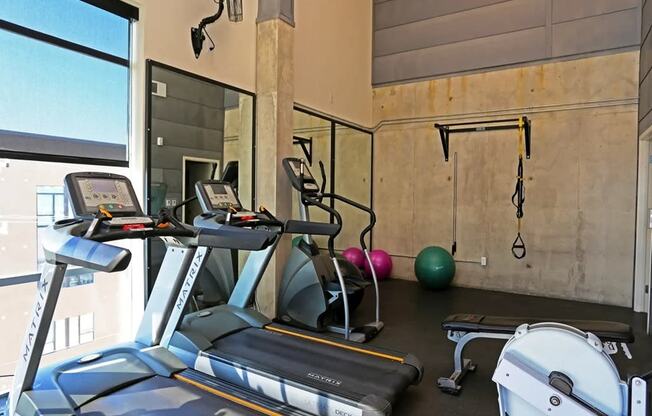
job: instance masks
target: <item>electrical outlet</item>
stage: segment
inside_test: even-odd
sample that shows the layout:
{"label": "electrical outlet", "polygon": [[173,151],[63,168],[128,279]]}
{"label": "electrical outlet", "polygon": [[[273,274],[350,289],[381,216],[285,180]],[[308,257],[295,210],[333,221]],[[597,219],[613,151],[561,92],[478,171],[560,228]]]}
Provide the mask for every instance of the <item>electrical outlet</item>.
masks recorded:
{"label": "electrical outlet", "polygon": [[166,204],[165,202],[166,207],[172,207],[177,205],[177,200],[175,199],[166,199]]}
{"label": "electrical outlet", "polygon": [[480,260],[480,262],[481,266],[486,267],[487,265],[487,258],[486,256],[482,256]]}

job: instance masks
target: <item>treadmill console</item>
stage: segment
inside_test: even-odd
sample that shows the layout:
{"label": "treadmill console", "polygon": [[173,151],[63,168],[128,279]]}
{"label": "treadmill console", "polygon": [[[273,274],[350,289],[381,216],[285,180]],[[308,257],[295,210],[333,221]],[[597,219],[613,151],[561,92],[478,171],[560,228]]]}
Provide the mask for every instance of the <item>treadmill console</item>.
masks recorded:
{"label": "treadmill console", "polygon": [[92,218],[99,212],[108,213],[112,219],[108,225],[122,225],[132,223],[140,223],[151,222],[150,218],[145,216],[139,204],[130,180],[125,176],[109,173],[81,172],[68,174],[64,181],[66,194],[72,206],[74,216],[78,218]]}
{"label": "treadmill console", "polygon": [[234,189],[229,182],[214,180],[198,181],[195,186],[198,199],[203,211],[205,212],[222,211],[228,211],[232,209],[240,212],[243,208]]}
{"label": "treadmill console", "polygon": [[[307,166],[300,158],[285,158],[283,161],[283,165],[293,187],[300,192],[319,192],[320,188]],[[303,181],[300,179],[303,172]]]}

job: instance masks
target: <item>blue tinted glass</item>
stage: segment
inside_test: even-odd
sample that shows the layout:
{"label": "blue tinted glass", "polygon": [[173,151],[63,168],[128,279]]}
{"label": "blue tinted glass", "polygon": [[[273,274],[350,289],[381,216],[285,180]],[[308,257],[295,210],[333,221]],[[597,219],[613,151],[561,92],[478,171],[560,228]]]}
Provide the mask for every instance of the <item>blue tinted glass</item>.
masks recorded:
{"label": "blue tinted glass", "polygon": [[129,55],[129,21],[123,18],[78,0],[0,0],[0,19],[95,49],[127,59]]}
{"label": "blue tinted glass", "polygon": [[0,30],[0,81],[3,85],[0,91],[0,130],[4,130],[94,141],[121,145],[126,147],[128,136],[128,119],[129,79],[128,68],[8,32]]}

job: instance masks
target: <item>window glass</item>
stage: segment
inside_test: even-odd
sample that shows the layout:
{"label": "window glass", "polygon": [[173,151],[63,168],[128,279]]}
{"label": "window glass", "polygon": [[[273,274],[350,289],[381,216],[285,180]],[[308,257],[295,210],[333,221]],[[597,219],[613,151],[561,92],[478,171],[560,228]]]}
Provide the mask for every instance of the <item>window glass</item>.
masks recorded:
{"label": "window glass", "polygon": [[[0,0],[0,157],[7,158],[0,160],[0,194],[11,196],[0,201],[0,305],[0,333],[4,334],[0,347],[0,374],[12,374],[35,299],[40,270],[46,260],[42,248],[48,227],[58,220],[70,217],[72,213],[63,191],[63,179],[67,173],[83,171],[100,171],[128,175],[128,169],[113,166],[126,166],[128,158],[130,105],[129,100],[130,83],[129,72],[130,21],[79,0]],[[45,345],[43,366],[127,340],[132,336],[132,291],[131,268],[111,275],[71,266],[67,271]],[[118,242],[129,248],[135,256],[142,255],[142,243]],[[13,382],[10,377],[0,378],[0,392],[8,390]],[[96,335],[94,324],[95,316],[104,323]]]}
{"label": "window glass", "polygon": [[73,316],[68,318],[68,347],[72,347],[78,345],[80,342],[80,316]]}
{"label": "window glass", "polygon": [[18,151],[32,153],[118,160],[127,160],[129,77],[129,68],[5,31],[0,30],[0,79],[3,85],[3,94],[0,103],[0,150]]}
{"label": "window glass", "polygon": [[119,16],[114,15],[96,7],[78,0],[0,0],[0,19],[4,20],[59,38],[126,59],[129,55],[129,21]]}
{"label": "window glass", "polygon": [[[0,364],[0,374],[13,374],[20,347],[35,299],[37,282],[44,259],[42,245],[47,227],[55,221],[73,215],[64,196],[63,179],[67,173],[83,171],[101,171],[128,175],[129,171],[125,168],[107,167],[22,160],[5,160],[0,166],[0,194],[11,195],[11,199],[0,200],[0,262],[3,266],[0,270],[0,330],[3,340],[0,344],[0,353],[5,359]],[[55,314],[56,324],[51,326],[45,347],[42,365],[49,365],[65,359],[129,340],[134,330],[130,317],[133,313],[131,266],[124,272],[108,274],[71,266],[66,274]],[[8,390],[11,386],[12,378],[0,378],[0,392]],[[94,325],[94,316],[105,323],[96,335]],[[128,248],[136,255],[143,245],[139,242]]]}
{"label": "window glass", "polygon": [[67,348],[67,319],[60,319],[54,321],[54,345],[55,351],[62,350]]}

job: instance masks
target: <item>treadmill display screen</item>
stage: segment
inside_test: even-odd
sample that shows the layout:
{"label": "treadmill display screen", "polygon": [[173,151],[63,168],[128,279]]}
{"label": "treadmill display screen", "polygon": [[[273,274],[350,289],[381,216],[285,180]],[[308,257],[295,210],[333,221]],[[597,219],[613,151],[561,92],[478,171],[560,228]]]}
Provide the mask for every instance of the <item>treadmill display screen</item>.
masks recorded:
{"label": "treadmill display screen", "polygon": [[216,210],[224,210],[230,207],[241,209],[241,207],[235,192],[231,186],[227,184],[221,184],[209,183],[203,185],[212,208]]}
{"label": "treadmill display screen", "polygon": [[94,212],[100,209],[105,209],[111,212],[135,212],[137,209],[135,204],[131,197],[129,190],[129,185],[125,180],[115,179],[93,178],[79,178],[78,184],[87,212]]}

